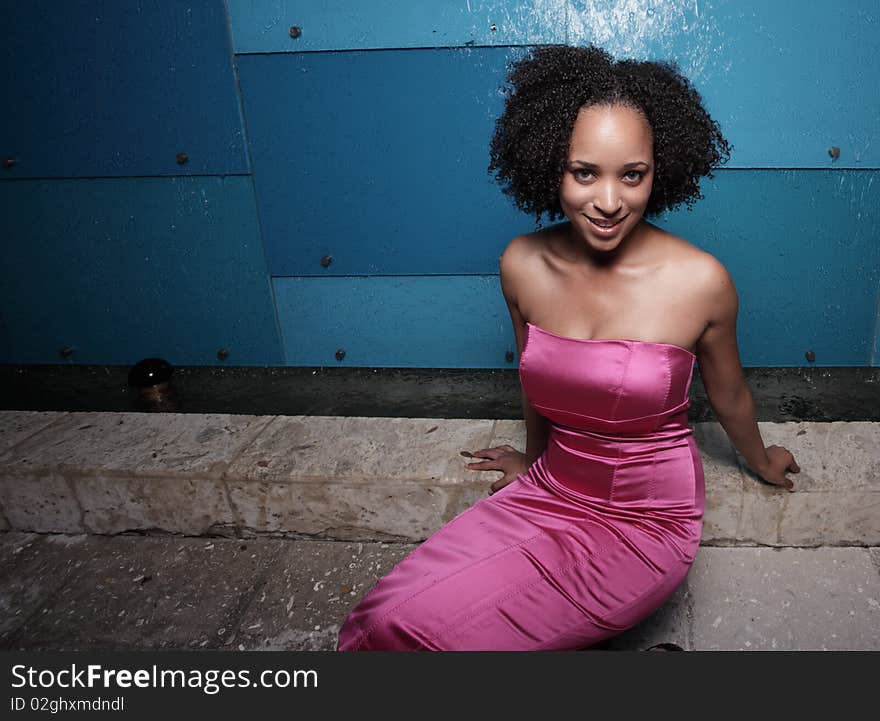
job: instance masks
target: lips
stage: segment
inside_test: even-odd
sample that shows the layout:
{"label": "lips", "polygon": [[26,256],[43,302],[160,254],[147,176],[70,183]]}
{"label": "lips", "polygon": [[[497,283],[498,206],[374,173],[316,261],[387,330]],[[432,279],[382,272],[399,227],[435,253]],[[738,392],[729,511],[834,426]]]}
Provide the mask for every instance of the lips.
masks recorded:
{"label": "lips", "polygon": [[611,235],[615,233],[618,227],[627,216],[625,216],[616,220],[600,219],[595,219],[586,215],[584,216],[596,232],[601,235]]}
{"label": "lips", "polygon": [[589,216],[586,216],[589,221],[594,225],[598,227],[607,229],[615,226],[619,224],[625,218],[621,218],[617,220],[595,219]]}

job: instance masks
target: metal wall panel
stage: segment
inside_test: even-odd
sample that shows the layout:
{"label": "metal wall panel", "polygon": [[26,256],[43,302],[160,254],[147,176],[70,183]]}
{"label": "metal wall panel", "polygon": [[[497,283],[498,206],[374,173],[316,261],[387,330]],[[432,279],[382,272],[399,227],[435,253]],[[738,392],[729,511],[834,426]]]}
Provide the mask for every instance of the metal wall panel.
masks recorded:
{"label": "metal wall panel", "polygon": [[[874,184],[875,171],[723,171],[715,181],[704,183],[705,198],[690,212],[684,210],[655,219],[658,225],[684,237],[719,258],[731,272],[740,296],[739,340],[742,360],[745,366],[876,366],[877,289],[880,285],[880,243],[876,242],[880,212],[880,184]],[[345,364],[360,365],[448,366],[506,367],[498,358],[514,343],[497,283],[487,283],[488,275],[478,274],[471,280],[462,276],[276,278],[280,319],[289,363],[296,365],[327,365],[338,347],[359,348],[346,356]],[[464,325],[481,330],[458,349],[455,344]],[[306,339],[326,335],[326,329],[336,329],[325,345],[311,346]],[[422,349],[434,346],[451,349],[449,355],[433,349],[428,357],[417,358]],[[498,313],[505,318],[503,335],[496,334]],[[414,316],[401,327],[399,315]],[[806,351],[813,351],[816,360],[808,363]],[[503,250],[506,240],[493,246],[496,252]],[[459,297],[467,297],[467,309],[462,308]],[[480,313],[491,316],[487,327]],[[505,239],[517,231],[511,226]],[[404,327],[405,341],[398,333]]]}
{"label": "metal wall panel", "polygon": [[[239,62],[267,261],[272,275],[497,273],[498,246],[509,228],[523,225],[523,217],[503,198],[488,174],[488,145],[495,117],[502,104],[497,91],[509,53],[508,49],[456,50],[257,56],[243,57]],[[325,269],[319,261],[329,253],[333,262]]]}
{"label": "metal wall panel", "polygon": [[217,351],[228,348],[227,365],[283,365],[271,288],[262,252],[250,178],[237,177],[180,178],[25,181],[0,183],[0,204],[4,209],[5,260],[0,266],[0,363],[62,363],[61,348],[72,348],[69,363],[129,364],[150,356],[160,356],[174,364],[218,365]]}
{"label": "metal wall panel", "polygon": [[[330,3],[319,0],[228,0],[234,47],[236,54],[365,49],[454,47],[459,46],[514,45],[565,42],[569,3],[549,0],[527,2],[507,0],[342,0]],[[301,35],[292,38],[291,27],[300,28]]]}
{"label": "metal wall panel", "polygon": [[[700,91],[735,146],[733,167],[880,167],[880,95],[876,79],[880,73],[880,9],[876,0],[817,0],[807,3],[796,0],[658,0],[648,3],[638,0],[412,0],[350,0],[325,4],[317,0],[229,0],[231,22],[236,53],[284,53],[312,51],[502,45],[530,45],[548,43],[599,44],[617,56],[675,60]],[[836,161],[827,154],[831,145],[842,149]],[[290,37],[290,26],[301,27],[299,38]]]}
{"label": "metal wall panel", "polygon": [[[504,354],[517,348],[497,276],[386,276],[380,277],[273,278],[287,363],[293,365],[381,367],[468,367],[491,368],[515,367]],[[858,270],[860,260],[880,268],[877,249],[844,238],[828,242],[827,236],[793,235],[774,244],[768,264],[766,247],[754,242],[746,252],[725,245],[723,238],[709,238],[706,246],[728,266],[740,295],[738,334],[741,359],[745,367],[870,366],[879,272]],[[746,223],[741,223],[733,237],[749,238],[750,231]],[[815,361],[807,362],[806,351],[815,353]],[[340,361],[335,355],[339,349],[346,353]]]}
{"label": "metal wall panel", "polygon": [[[381,277],[273,278],[285,354],[289,365],[302,366],[516,368],[516,359],[507,360],[507,351],[517,351],[497,276],[399,276]],[[341,350],[345,353],[340,361],[335,354]]]}
{"label": "metal wall panel", "polygon": [[[192,5],[145,0],[3,3],[6,108],[0,119],[0,157],[18,161],[0,173],[1,202],[8,258],[0,271],[0,363],[53,363],[67,346],[71,363],[128,363],[157,354],[177,363],[214,364],[219,348],[229,348],[228,364],[442,367],[513,367],[504,357],[514,341],[496,277],[498,256],[511,236],[532,229],[534,221],[517,212],[486,175],[489,136],[502,103],[499,89],[509,60],[537,42],[599,43],[617,56],[675,59],[693,81],[734,146],[732,163],[704,186],[705,201],[657,222],[718,256],[732,272],[741,296],[740,347],[745,366],[806,366],[805,351],[814,351],[817,365],[880,365],[878,325],[880,170],[880,8],[876,0],[798,2],[750,0],[498,0],[438,1],[227,0],[242,84],[240,103],[223,0]],[[254,179],[213,177],[124,180],[35,181],[28,178],[246,174],[250,172],[240,105],[246,110],[254,160]]]}
{"label": "metal wall panel", "polygon": [[[0,158],[14,158],[17,165],[0,173],[11,178],[154,176],[209,174],[245,174],[249,172],[241,114],[223,0],[194,3],[162,2],[158,0],[103,0],[77,1],[29,0],[25,2],[4,2],[0,11],[5,35],[0,57],[6,72],[3,84],[4,109],[0,116]],[[178,153],[188,155],[186,164],[178,164]]]}
{"label": "metal wall panel", "polygon": [[[716,182],[703,184],[705,197],[690,213],[682,211],[660,218],[658,223],[718,257],[731,272],[740,295],[740,353],[746,366],[865,366],[871,364],[880,280],[880,183],[876,182],[878,171],[842,171],[812,170],[758,171],[739,170],[719,172]],[[807,363],[805,353],[811,349],[815,354],[815,363]]]}

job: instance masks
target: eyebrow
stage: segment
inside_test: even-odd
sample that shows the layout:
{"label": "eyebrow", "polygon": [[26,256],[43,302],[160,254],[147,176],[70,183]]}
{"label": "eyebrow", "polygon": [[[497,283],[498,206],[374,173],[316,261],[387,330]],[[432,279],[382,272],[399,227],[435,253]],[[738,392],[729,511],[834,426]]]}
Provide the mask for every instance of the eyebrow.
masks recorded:
{"label": "eyebrow", "polygon": [[[580,160],[572,160],[571,164],[577,164],[587,169],[597,169],[600,167],[595,164]],[[625,169],[631,169],[640,166],[649,167],[649,163],[642,161],[627,162],[623,167]]]}

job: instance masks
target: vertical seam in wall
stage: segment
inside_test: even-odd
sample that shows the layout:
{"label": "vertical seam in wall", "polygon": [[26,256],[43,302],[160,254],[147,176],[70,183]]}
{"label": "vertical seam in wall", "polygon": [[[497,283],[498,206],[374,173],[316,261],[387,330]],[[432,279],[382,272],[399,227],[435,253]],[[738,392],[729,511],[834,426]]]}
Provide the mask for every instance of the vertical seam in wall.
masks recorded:
{"label": "vertical seam in wall", "polygon": [[237,59],[234,47],[231,24],[231,20],[228,7],[228,0],[224,0],[223,5],[225,17],[227,34],[227,47],[231,63],[237,93],[239,117],[243,133],[243,138],[244,148],[247,164],[248,174],[253,175],[253,166],[250,151],[246,119],[243,106],[240,82],[237,66]]}
{"label": "vertical seam in wall", "polygon": [[266,255],[266,248],[261,213],[256,190],[256,185],[253,161],[251,155],[247,120],[243,102],[243,97],[237,65],[237,57],[234,46],[228,0],[224,0],[223,4],[226,23],[228,46],[237,95],[239,116],[243,135],[243,140],[251,187],[252,201],[256,216],[258,233],[263,261],[263,266],[268,287],[275,327],[280,362],[283,367],[287,365],[286,351],[283,337],[275,288]]}

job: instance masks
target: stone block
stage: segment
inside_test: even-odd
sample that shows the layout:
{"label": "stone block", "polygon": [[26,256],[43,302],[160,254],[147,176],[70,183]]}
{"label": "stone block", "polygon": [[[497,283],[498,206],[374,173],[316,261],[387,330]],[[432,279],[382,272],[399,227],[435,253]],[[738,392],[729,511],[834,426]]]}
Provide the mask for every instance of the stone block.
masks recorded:
{"label": "stone block", "polygon": [[811,422],[769,423],[761,422],[759,426],[765,445],[780,445],[791,451],[801,469],[799,474],[790,474],[797,490],[849,492],[880,491],[880,424],[869,422],[837,422],[823,423]]}
{"label": "stone block", "polygon": [[694,439],[699,450],[704,471],[706,490],[707,497],[721,492],[726,493],[739,493],[743,488],[744,479],[734,448],[722,426],[718,423],[710,422],[702,422],[693,424]]}
{"label": "stone block", "polygon": [[702,543],[708,545],[724,545],[738,543],[743,509],[744,495],[742,491],[737,492],[707,489],[705,503],[702,537]]}
{"label": "stone block", "polygon": [[5,455],[15,446],[44,429],[68,414],[60,412],[5,411],[0,411],[0,464]]}
{"label": "stone block", "polygon": [[122,413],[70,413],[15,446],[0,459],[0,473],[7,467],[14,468],[16,473],[37,473],[42,469],[81,476],[87,476],[98,471],[119,471],[129,475],[141,477],[156,473],[183,474],[217,477],[244,447],[249,444],[270,421],[271,417],[210,414]]}
{"label": "stone block", "polygon": [[0,505],[10,528],[15,530],[58,533],[81,533],[88,530],[83,523],[83,512],[70,481],[48,467],[41,472],[18,471],[10,466],[0,467]]}
{"label": "stone block", "polygon": [[422,540],[442,525],[448,502],[447,488],[419,483],[395,483],[357,484],[323,481],[301,482],[254,482],[228,480],[230,498],[244,527],[253,531],[298,534],[312,537],[343,540]]}
{"label": "stone block", "polygon": [[214,526],[234,526],[239,522],[229,502],[224,481],[211,478],[189,478],[175,475],[128,478],[102,474],[75,480],[76,493],[82,508],[84,529],[94,533],[112,534],[134,531],[146,532],[155,531],[192,535],[200,535],[210,532]]}
{"label": "stone block", "polygon": [[462,483],[475,479],[476,473],[465,468],[461,451],[485,447],[491,436],[493,420],[443,419],[308,417],[277,417],[262,435],[238,458],[228,472],[228,478],[267,481],[286,481],[298,479],[330,479],[352,483],[380,483],[404,481],[428,481],[440,484]]}
{"label": "stone block", "polygon": [[857,545],[880,545],[880,492],[808,493],[795,492],[786,499],[780,522],[778,544],[786,546]]}

